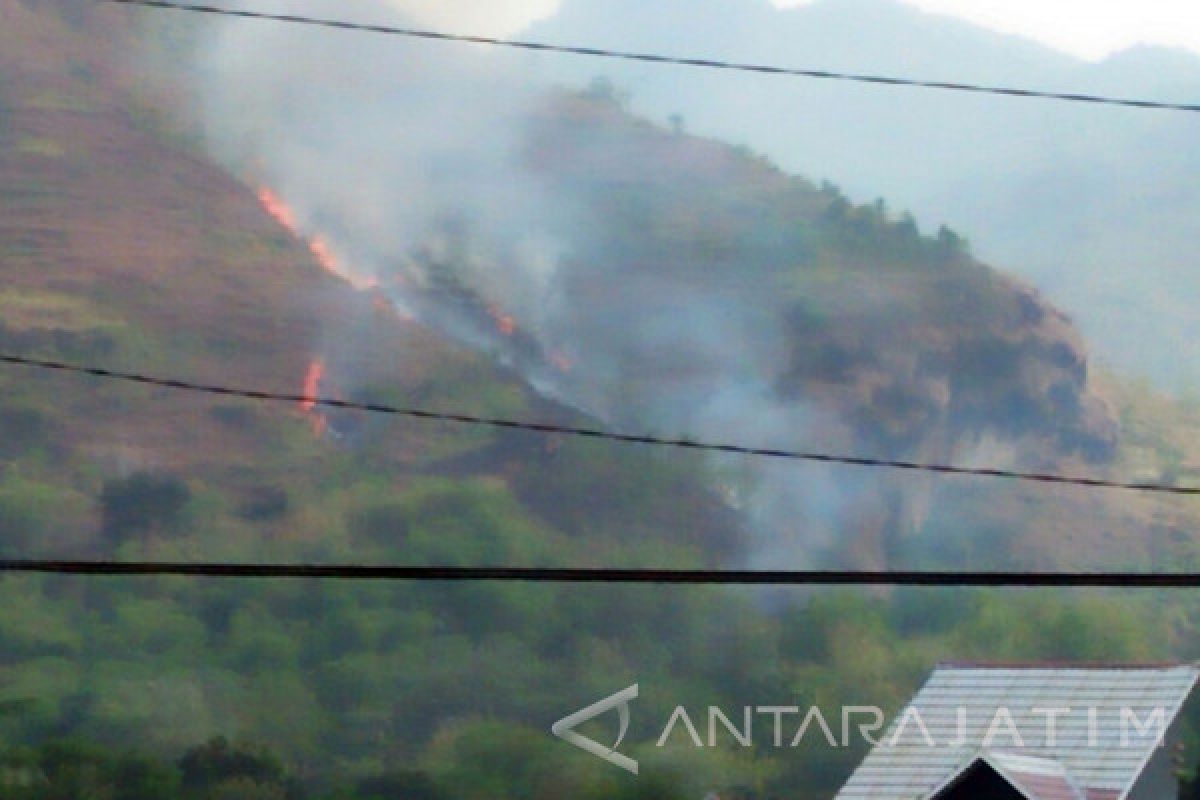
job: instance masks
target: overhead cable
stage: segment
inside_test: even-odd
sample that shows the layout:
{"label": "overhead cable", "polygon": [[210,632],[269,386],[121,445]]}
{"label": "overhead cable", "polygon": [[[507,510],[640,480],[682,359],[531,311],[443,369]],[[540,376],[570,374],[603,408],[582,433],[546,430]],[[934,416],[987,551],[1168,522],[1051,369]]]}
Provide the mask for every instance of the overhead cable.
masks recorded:
{"label": "overhead cable", "polygon": [[1126,490],[1181,495],[1200,495],[1200,487],[1153,482],[1131,482],[1081,476],[879,458],[843,454],[692,440],[687,438],[671,438],[554,423],[510,419],[348,400],[167,378],[86,365],[0,353],[0,364],[83,375],[175,390],[260,401],[280,402],[398,416],[466,425],[525,431],[546,435],[560,435],[633,444],[799,461],[955,475],[1008,479],[1049,484],[1069,485],[1107,490]]}
{"label": "overhead cable", "polygon": [[892,76],[736,62],[706,58],[673,56],[660,54],[452,33],[284,13],[276,13],[192,3],[170,2],[163,0],[96,0],[122,5],[298,24],[339,30],[366,32],[437,41],[469,43],[525,50],[688,67],[829,80],[897,87],[921,88],[992,95],[1106,105],[1143,109],[1200,112],[1200,105],[1142,99],[938,80],[925,80]]}
{"label": "overhead cable", "polygon": [[264,563],[225,563],[24,559],[0,559],[0,572],[103,576],[174,576],[228,578],[297,578],[417,582],[453,582],[584,583],[710,585],[976,587],[1017,588],[1200,588],[1200,573],[1096,572],[947,571],[729,570],[715,569],[593,568],[473,566]]}

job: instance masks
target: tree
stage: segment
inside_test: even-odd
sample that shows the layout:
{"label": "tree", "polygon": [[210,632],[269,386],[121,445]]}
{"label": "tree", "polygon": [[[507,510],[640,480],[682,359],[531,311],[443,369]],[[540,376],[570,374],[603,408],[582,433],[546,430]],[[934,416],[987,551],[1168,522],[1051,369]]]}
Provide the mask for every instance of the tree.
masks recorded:
{"label": "tree", "polygon": [[274,756],[264,749],[256,750],[243,745],[231,745],[225,737],[216,737],[204,744],[188,750],[179,761],[183,787],[189,796],[201,798],[232,797],[283,798],[287,795],[282,766]]}
{"label": "tree", "polygon": [[125,478],[108,481],[104,486],[100,499],[103,521],[103,531],[106,537],[116,542],[155,530],[170,530],[176,528],[182,519],[183,511],[191,495],[187,485],[175,477],[139,472]]}
{"label": "tree", "polygon": [[966,240],[954,231],[945,225],[939,227],[937,234],[937,241],[943,254],[947,256],[953,256],[965,252],[967,248],[967,244]]}
{"label": "tree", "polygon": [[402,770],[369,777],[359,782],[357,786],[357,793],[361,800],[440,800],[447,796],[427,773],[420,771]]}

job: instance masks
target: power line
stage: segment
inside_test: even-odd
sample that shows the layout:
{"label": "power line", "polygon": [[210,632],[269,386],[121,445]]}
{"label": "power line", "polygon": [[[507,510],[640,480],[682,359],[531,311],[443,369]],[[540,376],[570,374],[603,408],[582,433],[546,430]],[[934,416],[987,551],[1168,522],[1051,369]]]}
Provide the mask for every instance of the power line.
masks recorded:
{"label": "power line", "polygon": [[98,367],[0,353],[0,363],[37,369],[87,375],[103,379],[116,380],[169,389],[262,401],[277,401],[470,425],[654,446],[811,462],[1006,479],[1113,490],[1119,489],[1182,495],[1200,495],[1200,487],[1143,482],[1126,482],[1077,476],[875,458],[816,452],[759,447],[617,432],[595,428],[497,418],[287,393],[171,379]]}
{"label": "power line", "polygon": [[744,570],[458,566],[422,566],[322,564],[157,562],[129,562],[78,560],[0,559],[0,572],[100,576],[172,576],[230,578],[298,578],[416,582],[456,582],[583,583],[676,585],[899,586],[927,587],[1068,588],[1200,588],[1200,573],[1091,572],[887,571],[789,570]]}
{"label": "power line", "polygon": [[967,83],[913,79],[879,75],[838,72],[646,53],[441,32],[296,15],[224,8],[210,5],[168,2],[160,0],[97,0],[116,4],[300,24],[343,30],[369,32],[438,41],[471,43],[535,51],[691,67],[904,87],[911,87],[1026,98],[1033,98],[1147,109],[1200,112],[1200,104],[1187,104],[1076,93],[1069,93]]}

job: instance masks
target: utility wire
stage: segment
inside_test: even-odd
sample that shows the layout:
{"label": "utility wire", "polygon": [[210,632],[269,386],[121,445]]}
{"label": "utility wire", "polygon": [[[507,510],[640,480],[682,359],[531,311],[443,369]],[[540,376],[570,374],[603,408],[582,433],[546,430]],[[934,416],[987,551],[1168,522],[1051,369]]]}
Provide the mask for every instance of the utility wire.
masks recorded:
{"label": "utility wire", "polygon": [[933,89],[1027,98],[1035,98],[1146,109],[1200,112],[1200,104],[1188,104],[1076,93],[1069,93],[955,82],[912,79],[879,75],[838,72],[666,55],[431,31],[307,16],[225,8],[202,4],[167,2],[160,0],[96,0],[116,4],[309,25],[335,29],[378,33],[430,40],[481,44],[526,50],[671,65],[894,86]]}
{"label": "utility wire", "polygon": [[1126,482],[1076,476],[887,459],[698,441],[618,432],[594,428],[517,420],[359,402],[340,399],[251,389],[165,378],[98,367],[0,353],[0,364],[84,375],[176,390],[262,401],[277,401],[470,425],[614,441],[624,443],[823,463],[994,478],[1002,478],[1042,483],[1071,485],[1112,490],[1119,489],[1182,495],[1200,495],[1200,487],[1182,486],[1148,482]]}
{"label": "utility wire", "polygon": [[125,562],[74,560],[0,559],[0,572],[109,576],[175,576],[233,578],[298,578],[422,582],[460,582],[585,583],[707,585],[772,585],[962,587],[1034,588],[1039,587],[1082,588],[1200,588],[1200,573],[1090,572],[854,571],[800,570],[710,570],[702,569],[421,566],[322,564],[158,562]]}

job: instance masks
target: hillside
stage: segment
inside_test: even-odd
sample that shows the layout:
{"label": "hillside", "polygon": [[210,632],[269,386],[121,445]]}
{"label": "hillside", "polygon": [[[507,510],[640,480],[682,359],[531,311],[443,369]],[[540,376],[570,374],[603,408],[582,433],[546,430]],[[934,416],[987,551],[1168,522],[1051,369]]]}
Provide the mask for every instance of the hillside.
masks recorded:
{"label": "hillside", "polygon": [[[398,114],[462,99],[413,79],[406,95],[387,71],[337,76],[358,93],[326,95],[327,85],[273,85],[261,109],[196,127],[194,74],[146,76],[125,9],[0,0],[0,350],[183,378],[498,416],[878,455],[1189,481],[1200,459],[1200,420],[1193,409],[1096,369],[1075,325],[1032,287],[979,261],[954,230],[923,233],[914,217],[878,204],[863,206],[738,147],[640,119],[603,83],[528,97],[511,129],[462,105],[454,130]],[[655,747],[656,725],[677,705],[872,702],[893,710],[938,658],[1159,660],[1200,654],[1195,603],[1152,593],[856,592],[767,593],[687,587],[354,584],[316,581],[67,578],[0,577],[0,794],[20,800],[91,797],[119,800],[341,800],[521,797],[828,797],[853,766],[861,750]],[[620,566],[1187,567],[1198,563],[1194,507],[1148,497],[698,457],[693,454],[204,396],[3,367],[0,379],[0,555],[170,560]],[[636,681],[644,687],[626,745],[644,764],[637,781],[549,736],[548,725],[570,710]],[[233,87],[251,96],[277,76],[266,70]],[[271,112],[305,99],[303,119]],[[329,65],[279,62],[286,75]]]}
{"label": "hillside", "polygon": [[[103,61],[90,36],[116,27],[121,18],[108,9],[70,25],[16,3],[7,5],[4,53],[16,56],[25,48],[56,53],[48,65],[18,58],[5,67],[4,140],[0,174],[5,189],[2,237],[5,277],[1,339],[7,349],[213,382],[299,393],[313,361],[328,360],[327,393],[380,392],[472,413],[565,414],[535,397],[515,376],[394,313],[322,268],[307,245],[266,213],[255,192],[177,141],[163,140],[163,127],[115,66],[102,74],[87,61]],[[9,435],[34,436],[39,430],[58,460],[93,464],[90,482],[141,469],[166,470],[216,481],[223,490],[246,484],[245,473],[285,463],[298,454],[326,463],[301,409],[252,405],[9,371],[5,376],[13,416]],[[437,460],[428,453],[454,452],[457,432],[395,423],[377,445],[382,458],[416,469]],[[325,336],[329,321],[344,320],[354,336],[343,345]],[[58,391],[69,403],[50,407],[38,400]],[[465,441],[486,445],[496,437],[465,434]],[[43,30],[53,49],[24,34]]]}
{"label": "hillside", "polygon": [[[696,436],[944,463],[977,457],[1014,466],[1103,471],[1118,447],[1115,412],[1089,382],[1087,352],[1071,321],[1032,289],[973,259],[959,235],[943,227],[935,236],[922,235],[911,215],[891,213],[883,203],[857,208],[831,186],[820,188],[728,145],[650,126],[627,113],[602,87],[599,94],[566,97],[554,104],[528,144],[534,169],[571,208],[592,227],[561,265],[554,308],[541,324],[551,345],[577,355],[576,369],[565,379],[567,396],[580,397],[625,428],[649,425]],[[797,520],[810,530],[788,559],[812,560],[824,527],[839,558],[860,564],[907,563],[910,538],[929,550],[952,542],[928,542],[944,521],[930,503],[930,487],[904,477],[841,473],[823,476],[822,489],[786,485],[797,506],[765,525],[766,550]],[[778,499],[768,476],[756,501],[770,505]],[[1011,555],[1037,564],[1044,556],[1026,546]],[[820,496],[828,483],[853,502]]]}
{"label": "hillside", "polygon": [[[965,95],[958,93],[846,85],[839,81],[764,80],[748,76],[575,58],[542,67],[549,80],[572,86],[602,74],[630,95],[635,110],[661,122],[677,114],[690,130],[747,145],[793,171],[836,182],[858,204],[880,197],[928,222],[965,232],[983,259],[1036,284],[1077,320],[1097,355],[1122,373],[1145,377],[1175,393],[1193,391],[1200,370],[1193,249],[1200,196],[1196,189],[1195,115]],[[566,0],[556,14],[520,34],[529,39],[817,69],[1186,102],[1200,94],[1200,57],[1188,52],[1141,46],[1092,64],[1031,41],[1001,34],[894,0],[821,0],[780,9],[765,0],[712,0],[699,8],[686,1],[601,3]]]}

